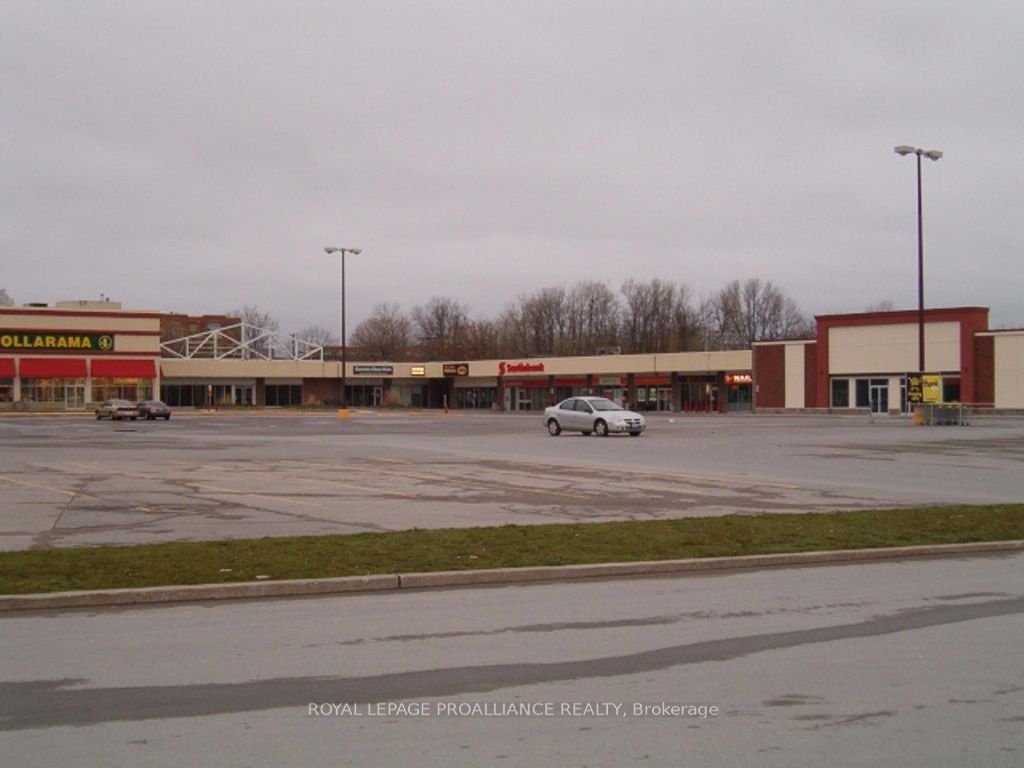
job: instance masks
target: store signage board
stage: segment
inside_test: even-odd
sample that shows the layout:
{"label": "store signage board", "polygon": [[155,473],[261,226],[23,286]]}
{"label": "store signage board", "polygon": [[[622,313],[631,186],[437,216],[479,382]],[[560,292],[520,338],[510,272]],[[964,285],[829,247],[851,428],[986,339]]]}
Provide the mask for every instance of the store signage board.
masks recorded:
{"label": "store signage board", "polygon": [[109,334],[81,334],[32,331],[17,331],[0,334],[0,349],[7,351],[49,351],[53,350],[110,351],[114,350],[114,336]]}

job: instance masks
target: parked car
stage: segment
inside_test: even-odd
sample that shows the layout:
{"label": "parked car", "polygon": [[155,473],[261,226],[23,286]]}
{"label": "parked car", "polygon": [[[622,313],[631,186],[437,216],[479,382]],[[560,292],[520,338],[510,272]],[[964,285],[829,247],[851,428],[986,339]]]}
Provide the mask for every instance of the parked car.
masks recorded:
{"label": "parked car", "polygon": [[104,400],[95,410],[96,419],[108,418],[112,420],[118,420],[127,419],[136,420],[139,416],[139,411],[136,405],[128,400],[118,399]]}
{"label": "parked car", "polygon": [[169,420],[171,416],[171,409],[164,402],[151,400],[139,402],[137,405],[139,416],[148,420],[153,420],[159,418]]}
{"label": "parked car", "polygon": [[557,436],[563,431],[579,431],[585,435],[594,434],[605,436],[612,432],[627,433],[632,436],[638,436],[646,429],[646,421],[643,415],[625,409],[613,401],[603,397],[572,397],[545,409],[544,422],[550,435]]}

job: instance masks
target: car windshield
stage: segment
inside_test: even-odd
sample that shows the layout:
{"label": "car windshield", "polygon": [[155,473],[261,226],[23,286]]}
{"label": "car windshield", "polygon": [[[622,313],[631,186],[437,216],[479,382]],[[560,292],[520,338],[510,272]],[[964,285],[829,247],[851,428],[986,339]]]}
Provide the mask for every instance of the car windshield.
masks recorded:
{"label": "car windshield", "polygon": [[587,400],[587,402],[592,406],[595,411],[620,411],[625,410],[620,406],[611,400],[603,399]]}

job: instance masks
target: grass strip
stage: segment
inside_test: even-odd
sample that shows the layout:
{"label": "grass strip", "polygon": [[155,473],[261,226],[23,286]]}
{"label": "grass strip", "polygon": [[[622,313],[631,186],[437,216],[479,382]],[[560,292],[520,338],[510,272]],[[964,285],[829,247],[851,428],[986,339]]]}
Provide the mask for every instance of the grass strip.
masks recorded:
{"label": "grass strip", "polygon": [[0,594],[24,594],[63,591],[251,581],[262,575],[277,580],[381,574],[712,557],[1024,539],[1024,504],[976,506],[948,506],[821,513],[736,515],[649,521],[513,526],[257,539],[0,552]]}

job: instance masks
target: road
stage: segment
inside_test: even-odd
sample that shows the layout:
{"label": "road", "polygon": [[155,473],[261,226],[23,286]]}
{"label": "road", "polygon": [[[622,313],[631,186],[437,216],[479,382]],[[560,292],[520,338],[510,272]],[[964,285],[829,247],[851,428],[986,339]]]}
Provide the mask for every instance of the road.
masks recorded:
{"label": "road", "polygon": [[823,511],[916,504],[1019,502],[1024,496],[1024,418],[989,419],[968,427],[914,427],[904,418],[853,416],[651,416],[649,431],[640,438],[548,437],[537,414],[362,412],[345,421],[324,413],[175,414],[170,422],[97,422],[87,417],[0,417],[0,550],[512,524],[646,519],[738,513]]}
{"label": "road", "polygon": [[85,766],[425,766],[735,766],[1016,766],[1024,763],[1024,554],[653,578],[354,596],[10,615],[0,618],[0,751],[8,765]]}

